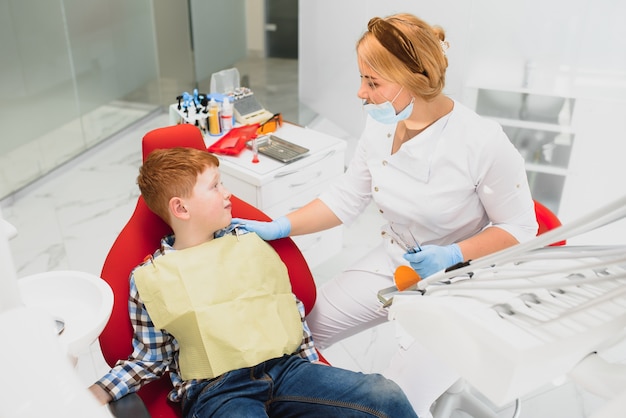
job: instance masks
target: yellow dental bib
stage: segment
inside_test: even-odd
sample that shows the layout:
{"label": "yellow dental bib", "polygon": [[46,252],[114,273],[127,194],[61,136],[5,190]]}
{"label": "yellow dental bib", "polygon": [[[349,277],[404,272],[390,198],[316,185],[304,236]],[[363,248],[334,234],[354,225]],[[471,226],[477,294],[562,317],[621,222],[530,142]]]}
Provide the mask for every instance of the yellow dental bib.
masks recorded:
{"label": "yellow dental bib", "polygon": [[253,232],[237,237],[228,235],[191,248],[167,253],[136,269],[134,273],[137,288],[155,327],[166,330],[176,338],[180,347],[179,360],[181,376],[184,380],[213,378],[232,370],[253,366],[269,359],[293,353],[301,343],[303,336],[302,322],[291,288],[286,267],[275,251]]}

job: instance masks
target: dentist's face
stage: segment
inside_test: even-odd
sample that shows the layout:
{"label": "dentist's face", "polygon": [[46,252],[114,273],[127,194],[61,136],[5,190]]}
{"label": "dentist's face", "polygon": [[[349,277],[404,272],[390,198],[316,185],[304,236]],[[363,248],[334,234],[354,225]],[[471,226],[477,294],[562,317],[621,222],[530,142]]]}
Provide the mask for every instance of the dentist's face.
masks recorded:
{"label": "dentist's face", "polygon": [[397,114],[411,102],[411,95],[399,84],[391,82],[380,77],[377,73],[364,63],[360,62],[359,66],[361,82],[357,95],[361,99],[368,104],[380,104],[388,101],[391,102]]}

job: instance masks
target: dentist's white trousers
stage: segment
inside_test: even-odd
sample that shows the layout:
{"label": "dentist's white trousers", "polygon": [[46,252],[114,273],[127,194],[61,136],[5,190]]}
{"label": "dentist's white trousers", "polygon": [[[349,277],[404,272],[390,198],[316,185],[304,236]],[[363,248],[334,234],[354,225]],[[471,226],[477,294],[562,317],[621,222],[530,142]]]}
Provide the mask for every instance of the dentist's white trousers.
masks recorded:
{"label": "dentist's white trousers", "polygon": [[[381,304],[377,298],[378,291],[393,285],[392,276],[390,270],[392,263],[385,251],[378,247],[350,268],[319,288],[314,310],[307,316],[307,322],[312,332],[316,346],[322,350],[340,340],[387,321],[387,310],[380,310]],[[393,342],[397,345],[397,350],[388,368],[381,373],[394,381],[403,389],[420,418],[431,418],[430,408],[434,401],[461,377],[445,364],[435,355],[400,329],[397,340]],[[429,318],[415,318],[416,321],[427,321]]]}

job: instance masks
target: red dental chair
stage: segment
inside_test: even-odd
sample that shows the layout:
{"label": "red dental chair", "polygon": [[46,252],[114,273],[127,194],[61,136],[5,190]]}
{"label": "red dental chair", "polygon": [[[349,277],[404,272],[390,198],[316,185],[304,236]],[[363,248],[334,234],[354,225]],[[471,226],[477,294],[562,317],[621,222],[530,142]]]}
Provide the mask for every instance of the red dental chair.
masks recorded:
{"label": "red dental chair", "polygon": [[[100,345],[105,359],[111,367],[119,359],[127,358],[132,351],[132,330],[128,314],[129,275],[132,269],[140,263],[159,246],[162,237],[171,232],[170,227],[148,209],[143,199],[139,196],[135,210],[113,244],[107,256],[102,269],[101,276],[113,289],[115,299],[111,316],[107,325],[99,337]],[[145,386],[136,394],[129,395],[110,405],[114,415],[119,417],[126,416],[136,418],[152,417],[171,418],[181,416],[180,405],[167,401],[167,393],[172,389],[168,375]],[[291,280],[293,291],[304,304],[308,313],[313,306],[316,296],[316,290],[312,275],[300,251],[290,238],[270,242],[287,266]],[[144,136],[142,148],[144,158],[155,149],[182,146],[206,150],[200,131],[194,125],[182,124],[153,130]],[[261,211],[233,196],[231,199],[233,216],[243,218],[262,220],[270,220]],[[546,208],[536,201],[535,207],[540,228],[539,233],[551,229],[560,224],[557,218]]]}
{"label": "red dental chair", "polygon": [[[106,362],[112,367],[119,359],[126,359],[131,353],[132,329],[128,312],[129,278],[131,270],[143,261],[146,256],[153,253],[159,246],[161,238],[171,232],[169,226],[148,209],[142,197],[140,196],[133,214],[113,244],[105,260],[100,276],[112,287],[114,294],[114,306],[108,323],[98,339]],[[135,418],[150,417],[168,418],[181,416],[180,404],[167,401],[167,394],[172,388],[169,376],[163,376],[159,380],[149,383],[137,392],[110,404],[111,411],[116,417],[127,416]],[[315,303],[316,289],[313,277],[305,260],[295,243],[289,237],[269,242],[287,266],[293,291],[303,303],[308,313]],[[182,124],[157,129],[145,134],[142,145],[143,159],[153,150],[180,146],[206,150],[202,135],[197,127],[187,124]],[[234,196],[231,199],[233,217],[261,220],[271,220],[264,213]]]}
{"label": "red dental chair", "polygon": [[[535,200],[534,203],[535,207],[535,211],[536,217],[539,227],[537,234],[538,236],[561,225],[561,223],[557,216],[549,209],[547,207]],[[566,240],[561,241],[550,244],[550,246],[555,246],[566,245]]]}

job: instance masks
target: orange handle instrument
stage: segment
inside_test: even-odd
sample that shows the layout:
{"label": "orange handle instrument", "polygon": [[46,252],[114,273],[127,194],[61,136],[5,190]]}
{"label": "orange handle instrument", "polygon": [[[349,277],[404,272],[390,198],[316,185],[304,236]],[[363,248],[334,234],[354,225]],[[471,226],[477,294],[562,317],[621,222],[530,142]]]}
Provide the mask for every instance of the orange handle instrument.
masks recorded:
{"label": "orange handle instrument", "polygon": [[394,282],[399,291],[403,291],[416,284],[422,279],[415,270],[409,266],[405,265],[401,265],[394,271]]}

